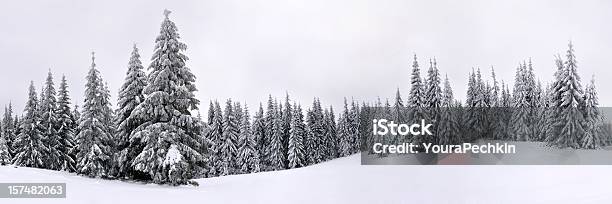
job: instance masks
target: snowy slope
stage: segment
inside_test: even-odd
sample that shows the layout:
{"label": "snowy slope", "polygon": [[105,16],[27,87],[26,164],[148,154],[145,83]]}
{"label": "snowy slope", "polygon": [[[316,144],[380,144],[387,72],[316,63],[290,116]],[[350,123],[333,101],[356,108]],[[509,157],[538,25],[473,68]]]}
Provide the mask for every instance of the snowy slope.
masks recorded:
{"label": "snowy slope", "polygon": [[612,203],[612,166],[361,166],[359,154],[344,158],[300,169],[207,179],[199,179],[200,187],[189,186],[175,187],[91,179],[67,173],[28,168],[0,167],[0,182],[67,182],[67,199],[0,199],[0,203],[90,203],[111,204],[128,203],[167,204],[190,203],[343,203]]}

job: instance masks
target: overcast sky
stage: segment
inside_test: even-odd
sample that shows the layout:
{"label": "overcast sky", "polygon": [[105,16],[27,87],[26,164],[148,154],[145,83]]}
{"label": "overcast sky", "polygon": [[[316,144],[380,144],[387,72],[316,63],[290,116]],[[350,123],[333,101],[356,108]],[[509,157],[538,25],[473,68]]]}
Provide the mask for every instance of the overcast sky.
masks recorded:
{"label": "overcast sky", "polygon": [[515,69],[519,62],[532,58],[537,77],[546,82],[552,79],[555,53],[565,54],[569,39],[574,42],[579,65],[579,72],[585,84],[595,73],[602,105],[612,106],[612,96],[606,92],[612,84],[612,28],[612,1],[602,0],[580,1],[489,1],[452,0],[444,1],[376,0],[295,0],[153,1],[149,0],[129,1],[1,1],[0,6],[0,68],[0,105],[11,101],[20,113],[26,100],[29,81],[33,79],[39,91],[49,68],[55,75],[57,85],[62,74],[67,76],[73,101],[82,105],[85,76],[90,64],[90,52],[95,50],[98,67],[112,90],[114,101],[125,74],[133,43],[138,43],[145,67],[149,64],[155,38],[158,34],[165,7],[173,12],[170,17],[177,25],[183,42],[187,44],[188,65],[197,77],[198,98],[202,101],[202,107],[205,111],[211,98],[223,101],[228,97],[247,102],[252,110],[270,94],[281,98],[287,90],[292,98],[309,107],[314,96],[319,96],[324,104],[340,105],[344,96],[353,97],[358,100],[375,100],[377,96],[393,98],[395,89],[399,87],[405,98],[408,94],[413,52],[417,54],[421,65],[426,65],[430,57],[436,57],[442,73],[448,74],[457,97],[464,99],[468,73],[473,68],[481,67],[488,77],[490,66],[495,67],[499,78],[512,82]]}

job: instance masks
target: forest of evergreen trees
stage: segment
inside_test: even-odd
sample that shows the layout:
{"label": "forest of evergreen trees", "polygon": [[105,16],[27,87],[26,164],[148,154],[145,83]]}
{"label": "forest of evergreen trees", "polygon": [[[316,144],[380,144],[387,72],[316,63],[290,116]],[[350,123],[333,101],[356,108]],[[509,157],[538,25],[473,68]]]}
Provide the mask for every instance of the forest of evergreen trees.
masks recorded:
{"label": "forest of evergreen trees", "polygon": [[197,111],[200,101],[194,97],[195,87],[195,77],[185,63],[188,58],[183,53],[187,46],[180,41],[176,26],[169,18],[169,11],[165,11],[163,20],[148,73],[144,71],[138,48],[134,46],[129,62],[125,80],[119,91],[116,111],[112,108],[108,85],[104,82],[95,62],[95,56],[92,52],[91,66],[86,78],[84,101],[82,107],[71,107],[67,81],[64,76],[56,92],[53,74],[49,71],[46,82],[39,96],[32,81],[29,88],[29,95],[22,117],[13,112],[11,103],[6,109],[1,123],[0,152],[0,165],[12,164],[20,166],[66,171],[97,178],[136,180],[170,185],[194,184],[190,179],[296,168],[302,167],[357,153],[359,144],[357,125],[358,106],[353,102],[349,108],[347,104],[337,121],[332,107],[322,107],[320,100],[315,98],[311,107],[304,111],[301,105],[291,101],[288,94],[282,102],[270,96],[265,109],[261,104],[252,119],[247,105],[227,99],[222,110],[219,101],[211,101],[207,121],[203,120]]}
{"label": "forest of evergreen trees", "polygon": [[491,81],[484,80],[480,69],[474,70],[469,74],[466,101],[462,102],[455,99],[447,76],[442,83],[436,59],[430,61],[426,77],[421,78],[419,65],[415,54],[412,72],[411,83],[407,104],[404,103],[398,89],[393,106],[388,100],[384,104],[379,100],[373,104],[364,104],[360,110],[362,121],[367,122],[377,118],[385,118],[402,123],[416,123],[422,119],[430,120],[436,128],[433,136],[419,136],[411,138],[395,137],[390,135],[382,136],[373,136],[365,129],[361,131],[361,150],[373,153],[371,148],[374,143],[395,144],[399,142],[450,144],[457,144],[484,139],[495,140],[543,142],[549,146],[565,148],[597,149],[612,144],[612,125],[606,121],[599,105],[594,76],[584,89],[580,78],[573,44],[570,42],[564,59],[558,54],[555,60],[556,68],[553,81],[545,85],[536,78],[531,60],[520,63],[516,70],[512,92],[508,83],[496,79],[495,70],[491,68]]}
{"label": "forest of evergreen trees", "polygon": [[[189,179],[298,168],[364,151],[375,142],[427,142],[450,144],[485,139],[528,141],[539,141],[562,148],[598,148],[611,144],[609,124],[605,124],[598,107],[597,94],[593,79],[583,90],[577,70],[577,64],[571,42],[565,59],[558,57],[554,81],[545,86],[535,79],[531,62],[521,63],[517,69],[515,82],[511,93],[508,82],[498,82],[492,69],[492,82],[485,82],[479,69],[470,73],[466,102],[456,101],[448,78],[442,79],[435,59],[431,61],[425,78],[421,77],[419,65],[415,54],[411,78],[411,88],[405,105],[398,89],[394,104],[378,101],[372,104],[346,100],[338,115],[331,106],[323,106],[317,97],[305,111],[287,95],[280,101],[270,95],[266,105],[258,104],[252,118],[247,105],[228,99],[225,103],[214,100],[210,101],[206,120],[197,112],[200,102],[195,96],[195,77],[186,65],[185,44],[181,42],[176,25],[169,19],[169,11],[166,10],[148,70],[144,69],[137,46],[133,47],[125,80],[120,89],[115,110],[111,104],[109,89],[98,70],[93,53],[85,87],[83,107],[72,106],[66,78],[62,78],[56,91],[53,73],[49,71],[47,79],[39,95],[32,81],[23,114],[14,113],[10,103],[6,108],[1,122],[0,153],[0,164],[5,164],[72,172],[98,178],[135,180],[169,185],[196,184]],[[373,118],[388,118],[402,123],[424,119],[432,120],[436,127],[435,135],[410,138],[371,137],[370,124]]]}

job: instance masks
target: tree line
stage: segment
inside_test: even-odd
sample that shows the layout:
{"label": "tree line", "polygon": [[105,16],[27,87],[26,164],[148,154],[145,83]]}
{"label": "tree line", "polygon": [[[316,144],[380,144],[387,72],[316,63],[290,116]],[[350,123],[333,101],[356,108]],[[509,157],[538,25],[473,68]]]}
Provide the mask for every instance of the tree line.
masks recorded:
{"label": "tree line", "polygon": [[[398,88],[393,105],[387,100],[361,104],[345,98],[342,110],[336,115],[332,106],[324,107],[317,97],[305,111],[287,95],[280,101],[270,95],[266,104],[259,104],[252,118],[247,105],[228,99],[222,104],[217,100],[210,101],[206,121],[197,112],[200,101],[194,96],[196,78],[186,65],[188,57],[183,53],[187,47],[180,39],[177,27],[169,18],[170,11],[166,10],[147,73],[144,67],[137,46],[133,47],[125,79],[119,91],[116,110],[112,108],[109,89],[97,68],[94,52],[86,78],[83,107],[71,106],[67,80],[63,77],[56,91],[53,75],[50,70],[39,96],[32,81],[28,90],[28,97],[23,115],[14,114],[10,103],[5,109],[0,132],[0,163],[73,172],[91,177],[134,180],[173,185],[196,184],[189,179],[298,168],[368,150],[376,142],[396,143],[400,142],[452,144],[487,139],[546,142],[550,146],[577,148],[598,148],[611,144],[610,124],[605,123],[600,111],[594,80],[583,89],[577,70],[576,58],[571,42],[564,60],[557,56],[555,78],[545,86],[536,79],[531,61],[519,63],[512,92],[508,83],[498,81],[491,67],[491,81],[483,79],[480,69],[474,70],[469,74],[466,102],[455,100],[448,76],[442,80],[436,59],[430,60],[426,76],[421,78],[420,66],[415,54],[410,79],[411,87],[405,104]],[[371,122],[373,118],[386,118],[405,123],[415,123],[423,119],[430,120],[435,125],[434,135],[420,135],[416,137],[372,137]]]}
{"label": "tree line", "polygon": [[426,76],[422,79],[416,54],[414,58],[411,79],[411,87],[407,103],[405,105],[398,88],[393,106],[388,100],[383,104],[380,99],[372,104],[364,104],[361,111],[366,122],[378,118],[387,118],[404,123],[416,123],[422,119],[432,122],[435,128],[434,135],[421,135],[409,138],[402,136],[372,136],[366,129],[361,135],[362,150],[372,153],[371,146],[378,142],[394,144],[400,142],[448,144],[458,144],[466,142],[473,142],[480,139],[543,142],[547,145],[560,148],[597,149],[612,144],[612,126],[605,119],[599,104],[594,77],[589,82],[584,89],[578,71],[578,66],[573,45],[570,41],[565,58],[557,55],[555,59],[556,68],[553,80],[545,85],[535,77],[532,61],[518,63],[512,92],[507,82],[497,80],[495,72],[491,67],[491,81],[484,79],[480,69],[470,71],[468,78],[466,102],[455,100],[448,76],[442,82],[436,60],[430,60]]}
{"label": "tree line", "polygon": [[248,106],[228,99],[223,110],[219,101],[211,101],[207,121],[203,120],[197,111],[200,101],[194,97],[195,87],[195,77],[185,63],[188,58],[183,53],[187,46],[180,41],[176,26],[169,18],[170,11],[166,11],[155,46],[148,74],[144,70],[138,48],[134,45],[129,62],[125,80],[119,91],[116,111],[112,108],[109,89],[97,68],[94,52],[86,78],[83,107],[71,107],[67,81],[63,76],[57,92],[51,69],[39,97],[32,81],[29,87],[28,99],[22,116],[13,113],[11,104],[6,107],[1,127],[0,148],[0,164],[12,164],[20,166],[66,171],[97,178],[136,180],[170,185],[197,184],[189,179],[297,168],[307,166],[358,152],[359,143],[357,125],[358,107],[355,102],[346,105],[336,121],[333,107],[324,108],[316,97],[311,107],[304,112],[300,104],[292,103],[287,93],[284,103],[269,97],[265,112],[261,103],[253,119],[249,114]]}

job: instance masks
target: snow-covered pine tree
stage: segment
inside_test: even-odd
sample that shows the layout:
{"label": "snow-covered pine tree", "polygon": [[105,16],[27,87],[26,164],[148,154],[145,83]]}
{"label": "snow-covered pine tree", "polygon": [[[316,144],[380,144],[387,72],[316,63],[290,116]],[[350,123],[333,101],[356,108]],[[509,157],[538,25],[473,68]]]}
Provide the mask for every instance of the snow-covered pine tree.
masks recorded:
{"label": "snow-covered pine tree", "polygon": [[29,89],[28,99],[24,110],[25,114],[21,120],[20,132],[13,144],[15,151],[15,155],[12,160],[13,165],[38,168],[44,168],[46,165],[44,159],[48,151],[48,149],[43,140],[43,136],[41,132],[40,121],[40,117],[38,109],[38,100],[36,91],[33,83],[31,81]]}
{"label": "snow-covered pine tree", "polygon": [[[416,54],[415,53],[412,67],[411,82],[411,87],[407,103],[407,115],[408,113],[407,120],[411,123],[415,123],[419,121],[425,117],[425,112],[423,109],[424,91],[422,79],[420,75],[420,71],[418,63]],[[416,137],[411,139],[413,143],[418,143],[423,141]]]}
{"label": "snow-covered pine tree", "polygon": [[211,100],[209,111],[208,121],[209,125],[209,129],[208,133],[206,137],[211,143],[209,150],[208,159],[209,167],[208,176],[213,177],[221,175],[223,169],[220,148],[221,144],[221,140],[223,133],[223,115],[218,101],[214,101],[214,104]]}
{"label": "snow-covered pine tree", "polygon": [[549,145],[564,148],[568,147],[573,148],[579,148],[581,144],[579,144],[585,133],[584,124],[584,117],[579,108],[584,103],[582,85],[581,87],[580,78],[577,72],[577,63],[572,43],[570,42],[568,46],[569,47],[566,56],[567,60],[565,61],[564,68],[564,75],[560,83],[560,100],[558,120],[554,125],[560,130],[554,138],[547,141],[550,141]]}
{"label": "snow-covered pine tree", "polygon": [[139,50],[135,43],[128,64],[128,68],[124,82],[119,92],[117,106],[118,104],[117,115],[115,121],[115,125],[118,127],[117,132],[117,148],[119,152],[118,155],[117,162],[119,174],[121,176],[133,177],[133,171],[130,167],[130,163],[142,149],[143,147],[139,140],[130,141],[129,138],[133,130],[140,124],[134,123],[139,121],[128,121],[127,119],[135,108],[139,104],[144,100],[143,90],[146,85],[146,77],[140,57]]}
{"label": "snow-covered pine tree", "polygon": [[338,122],[337,135],[338,133],[338,147],[339,157],[343,157],[347,156],[351,154],[350,139],[350,135],[349,126],[350,122],[348,116],[349,118],[349,112],[347,100],[348,99],[344,98],[344,108],[342,112],[339,117]]}
{"label": "snow-covered pine tree", "polygon": [[238,144],[238,152],[237,163],[239,172],[244,174],[249,173],[256,173],[260,171],[260,164],[258,150],[257,152],[255,137],[252,133],[248,108],[245,104],[240,130]]}
{"label": "snow-covered pine tree", "polygon": [[149,178],[155,183],[177,185],[192,183],[188,180],[194,177],[194,172],[201,172],[202,164],[206,159],[200,152],[202,146],[200,136],[202,126],[196,117],[192,116],[191,111],[198,109],[199,101],[195,97],[194,92],[198,90],[195,86],[195,76],[185,64],[188,58],[183,52],[188,47],[180,39],[176,25],[169,18],[170,11],[164,10],[165,17],[161,25],[159,36],[155,40],[156,45],[149,69],[151,70],[147,77],[147,84],[143,91],[145,98],[134,110],[128,119],[144,122],[134,130],[129,140],[138,139],[145,142],[143,149],[132,162],[134,170],[148,174]]}
{"label": "snow-covered pine tree", "polygon": [[550,85],[549,90],[549,94],[548,99],[549,107],[547,111],[547,128],[545,134],[545,141],[549,145],[551,145],[558,135],[561,129],[557,127],[559,121],[561,117],[561,113],[562,95],[563,81],[565,77],[565,66],[563,61],[560,55],[556,55],[555,64],[557,68],[553,76],[554,77],[553,81]]}
{"label": "snow-covered pine tree", "polygon": [[268,155],[267,159],[268,165],[268,170],[273,171],[285,169],[284,162],[285,161],[284,154],[282,150],[282,137],[283,133],[282,126],[282,120],[280,110],[275,107],[278,107],[278,103],[275,101],[272,106],[271,116],[268,119],[269,135],[269,143],[267,147],[267,151]]}
{"label": "snow-covered pine tree", "polygon": [[302,111],[300,106],[294,104],[294,108],[293,113],[291,124],[289,141],[288,158],[289,163],[287,168],[298,168],[302,167],[306,165],[305,156],[305,149],[304,145],[305,145],[304,139],[307,136],[305,124],[304,124]]}
{"label": "snow-covered pine tree", "polygon": [[[489,110],[490,125],[489,128],[491,131],[491,139],[499,139],[504,137],[505,125],[502,117],[506,109],[502,107],[501,101],[502,95],[503,90],[500,90],[500,87],[496,75],[495,71],[493,67],[491,67],[491,71],[492,85],[490,88],[490,101],[491,107]],[[503,83],[501,88],[503,89]]]}
{"label": "snow-covered pine tree", "polygon": [[424,93],[421,76],[416,54],[414,56],[413,66],[412,64],[411,86],[410,93],[408,102],[408,106],[411,107],[421,107],[423,104]]}
{"label": "snow-covered pine tree", "polygon": [[599,105],[598,98],[595,86],[594,75],[589,85],[586,86],[584,98],[584,105],[583,110],[585,121],[585,134],[581,141],[581,147],[589,149],[596,149],[606,144],[606,140],[601,133],[602,117],[598,105]]}
{"label": "snow-covered pine tree", "polygon": [[9,149],[7,143],[7,142],[4,136],[0,136],[0,165],[6,165],[11,163],[11,158],[9,153]]}
{"label": "snow-covered pine tree", "polygon": [[114,122],[115,116],[115,112],[112,108],[112,103],[110,99],[111,98],[111,94],[109,86],[107,82],[104,82],[104,84],[102,87],[102,94],[101,101],[102,99],[102,104],[106,104],[107,105],[102,107],[103,112],[102,116],[102,121],[108,129],[105,131],[109,132],[113,139],[112,139],[110,143],[113,154],[117,152],[116,149],[115,135],[117,128],[116,124]]}
{"label": "snow-covered pine tree", "polygon": [[529,106],[532,110],[536,105],[537,107],[537,99],[539,96],[537,92],[537,80],[536,82],[532,61],[530,57],[526,69],[527,72],[525,76],[525,87]]}
{"label": "snow-covered pine tree", "polygon": [[[388,118],[392,117],[392,109],[388,99],[386,99],[383,107],[380,107],[376,118]],[[376,135],[372,135],[372,137],[375,137],[374,141],[376,142],[374,143],[389,144],[394,144],[390,142],[392,141],[394,136],[393,136],[389,133],[385,134],[387,135],[379,135],[381,136]],[[348,128],[350,133],[351,131],[352,133],[352,122],[350,122]],[[389,155],[386,153],[381,154],[376,155],[382,157]],[[353,114],[352,113],[352,109],[350,112],[349,110],[349,115]],[[400,135],[397,137],[406,137]],[[352,151],[351,149],[351,155],[353,152]]]}
{"label": "snow-covered pine tree", "polygon": [[[404,103],[401,96],[399,87],[398,89],[397,87],[395,101],[392,110],[392,120],[397,122],[398,123],[406,123],[405,108]],[[400,136],[394,136],[396,137],[390,138],[390,142],[391,142],[395,144],[406,142],[406,137]]]}
{"label": "snow-covered pine tree", "polygon": [[531,130],[531,140],[540,141],[537,137],[539,134],[538,128],[536,124],[538,124],[538,114],[540,103],[542,89],[541,84],[536,79],[534,72],[533,64],[531,58],[530,58],[527,65],[526,84],[527,97],[528,105],[527,112],[528,110],[528,121],[530,125]]}
{"label": "snow-covered pine tree", "polygon": [[64,171],[75,172],[76,170],[76,157],[75,153],[76,143],[74,139],[75,135],[76,120],[70,107],[71,103],[68,88],[68,84],[65,76],[63,76],[59,87],[58,93],[57,110],[56,112],[58,117],[58,127],[57,134],[59,141],[60,146],[58,147],[61,156],[60,160],[61,166],[60,170]]}
{"label": "snow-covered pine tree", "polygon": [[237,145],[239,130],[236,114],[234,112],[232,102],[229,98],[226,103],[225,111],[223,117],[223,131],[219,146],[220,150],[220,157],[222,165],[221,174],[222,176],[236,174],[236,159],[238,152]]}
{"label": "snow-covered pine tree", "polygon": [[338,151],[337,126],[335,116],[335,114],[332,106],[330,104],[329,110],[325,110],[327,114],[323,117],[325,118],[326,131],[325,135],[326,139],[326,146],[328,149],[328,155],[326,155],[326,159],[329,160],[333,159],[338,158]]}
{"label": "snow-covered pine tree", "polygon": [[511,120],[511,134],[514,140],[519,141],[530,141],[533,136],[533,132],[532,125],[530,120],[531,114],[531,90],[530,85],[529,72],[525,64],[521,64],[517,69],[515,80],[514,88],[513,101],[513,110]]}
{"label": "snow-covered pine tree", "polygon": [[425,107],[430,108],[435,108],[440,107],[441,103],[442,90],[440,86],[441,80],[439,75],[439,71],[437,65],[437,61],[434,59],[429,68],[426,82],[425,87],[425,97],[423,102]]}
{"label": "snow-covered pine tree", "polygon": [[332,114],[329,109],[326,108],[323,112],[323,120],[324,134],[322,140],[322,160],[325,161],[330,160],[337,157],[335,148],[336,149],[335,145],[336,141],[335,135],[336,133],[335,126],[335,122],[332,122],[333,118]]}
{"label": "snow-covered pine tree", "polygon": [[263,155],[259,155],[265,157],[261,161],[263,165],[265,171],[269,171],[271,166],[270,155],[270,148],[272,137],[274,133],[274,125],[275,117],[278,111],[277,104],[270,94],[269,95],[266,108],[265,115],[263,121],[265,125],[265,130],[262,143],[263,151]]}
{"label": "snow-covered pine tree", "polygon": [[[430,122],[439,128],[438,124],[440,119],[440,111],[442,96],[442,91],[440,86],[441,80],[440,78],[436,60],[434,58],[433,62],[430,60],[430,67],[428,71],[427,78],[425,85],[425,97],[423,102],[425,107],[427,117]],[[435,130],[433,136],[424,135],[422,142],[437,143],[438,138],[440,137],[435,134],[440,131]]]}
{"label": "snow-covered pine tree", "polygon": [[212,140],[208,139],[209,132],[211,131],[210,126],[203,120],[199,110],[198,109],[198,113],[196,117],[200,126],[202,127],[198,137],[198,141],[199,140],[201,145],[199,150],[196,150],[206,159],[199,164],[202,168],[196,171],[194,177],[199,178],[205,178],[209,176],[209,174],[211,167],[209,159],[212,152],[210,148],[213,145]]}
{"label": "snow-covered pine tree", "polygon": [[499,108],[496,109],[498,113],[496,117],[498,117],[497,122],[498,127],[496,129],[496,133],[493,138],[499,140],[504,140],[509,139],[508,136],[510,118],[512,115],[512,96],[510,96],[510,91],[507,84],[502,80],[501,85],[501,93],[499,99]]}
{"label": "snow-covered pine tree", "polygon": [[461,114],[465,121],[466,129],[463,131],[467,134],[463,134],[463,139],[467,142],[482,138],[487,135],[488,127],[488,113],[487,111],[491,105],[487,98],[489,98],[489,89],[488,91],[486,85],[484,82],[479,68],[477,71],[472,70],[469,80],[468,85],[465,114]]}
{"label": "snow-covered pine tree", "polygon": [[12,106],[9,102],[9,107],[8,109],[5,105],[5,110],[3,119],[0,128],[1,129],[0,134],[0,165],[6,165],[11,163],[11,152],[9,148],[13,128],[12,127]]}
{"label": "snow-covered pine tree", "polygon": [[476,91],[475,73],[473,67],[472,70],[469,75],[468,78],[468,84],[466,96],[466,106],[468,107],[472,107],[474,106],[474,102],[476,95]]}
{"label": "snow-covered pine tree", "polygon": [[57,104],[56,92],[51,71],[49,70],[44,87],[39,109],[41,116],[40,126],[44,144],[47,146],[48,151],[45,155],[44,161],[45,163],[45,168],[55,170],[61,170],[63,156],[62,155],[60,143],[57,131],[59,129],[58,125]]}
{"label": "snow-covered pine tree", "polygon": [[15,154],[14,153],[12,146],[13,142],[16,138],[17,133],[16,135],[17,130],[18,122],[14,117],[16,118],[17,116],[13,116],[13,112],[12,103],[9,103],[8,107],[5,107],[5,109],[2,121],[2,135],[4,136],[8,151],[9,156],[11,157]]}
{"label": "snow-covered pine tree", "polygon": [[466,106],[465,113],[461,115],[463,115],[463,121],[465,121],[466,129],[464,130],[465,134],[465,138],[462,138],[469,142],[474,136],[475,128],[477,121],[476,107],[477,95],[477,85],[475,72],[473,68],[468,77],[468,81],[466,97]]}
{"label": "snow-covered pine tree", "polygon": [[330,112],[329,114],[329,109],[325,108],[323,111],[323,126],[324,132],[321,145],[322,145],[321,150],[321,159],[322,161],[326,161],[330,159],[332,150],[331,151],[330,146],[332,143],[332,139],[333,139],[330,134],[332,134],[330,129],[329,118]]}
{"label": "snow-covered pine tree", "polygon": [[313,105],[313,115],[315,120],[313,124],[310,129],[314,132],[316,148],[315,153],[316,154],[315,158],[317,158],[316,163],[319,163],[325,160],[325,153],[326,155],[325,148],[326,143],[325,134],[325,114],[323,109],[319,98],[316,98],[316,102]]}
{"label": "snow-covered pine tree", "polygon": [[[359,135],[359,139],[360,151],[364,152],[369,151],[370,147],[369,141],[371,137],[370,128],[371,128],[370,124],[374,118],[373,114],[375,109],[371,107],[370,104],[365,104],[367,103],[363,102],[362,103],[359,114]],[[339,125],[336,126],[339,127]]]}
{"label": "snow-covered pine tree", "polygon": [[253,123],[252,128],[252,133],[255,139],[256,143],[256,151],[258,152],[260,164],[260,170],[265,170],[264,162],[267,157],[266,150],[266,141],[265,137],[266,133],[266,124],[264,116],[264,113],[263,106],[260,102],[258,111],[255,114]]}
{"label": "snow-covered pine tree", "polygon": [[[350,147],[350,153],[353,154],[359,152],[360,148],[360,136],[359,132],[360,128],[359,108],[357,104],[354,100],[352,100],[350,112],[349,110],[349,117],[350,121],[349,125],[350,141],[349,139]],[[391,116],[389,114],[387,118]]]}
{"label": "snow-covered pine tree", "polygon": [[500,89],[499,84],[496,77],[495,71],[493,67],[491,67],[491,75],[493,82],[492,88],[491,91],[491,107],[500,107]]}
{"label": "snow-covered pine tree", "polygon": [[292,109],[295,107],[292,107],[288,93],[286,93],[285,102],[284,108],[282,112],[282,125],[283,135],[282,139],[283,149],[283,154],[284,152],[283,158],[285,158],[285,167],[287,167],[289,162],[287,158],[288,158],[288,149],[290,133],[291,123],[293,111]]}
{"label": "snow-covered pine tree", "polygon": [[545,141],[548,134],[547,132],[551,128],[548,126],[553,126],[553,118],[550,118],[552,115],[551,111],[553,110],[552,92],[552,88],[548,84],[542,94],[540,100],[542,104],[538,109],[539,113],[538,114],[538,118],[536,126],[537,126],[537,134],[535,135],[538,141]]}
{"label": "snow-covered pine tree", "polygon": [[547,105],[546,94],[544,90],[540,81],[538,80],[536,86],[534,90],[533,106],[531,112],[531,117],[532,121],[531,121],[533,129],[533,135],[532,137],[534,141],[544,141],[543,135],[546,135],[542,132],[545,130],[546,120],[545,118]]}
{"label": "snow-covered pine tree", "polygon": [[486,108],[491,107],[490,101],[489,98],[489,90],[487,85],[483,79],[482,76],[480,68],[478,68],[476,74],[477,90],[477,94],[476,107],[482,108]]}
{"label": "snow-covered pine tree", "polygon": [[277,103],[277,109],[278,107],[277,113],[280,119],[281,145],[282,161],[282,165],[285,170],[288,164],[287,156],[288,150],[288,146],[285,146],[285,139],[289,140],[288,139],[288,138],[289,137],[285,138],[286,136],[284,130],[285,130],[284,125],[284,118],[286,114],[284,110],[283,106],[281,102],[275,101],[276,105]]}
{"label": "snow-covered pine tree", "polygon": [[454,98],[452,89],[449,81],[446,75],[444,82],[444,87],[442,95],[440,114],[440,120],[437,131],[438,131],[438,136],[439,144],[447,145],[450,144],[457,144],[462,140],[460,140],[458,119],[456,118],[456,114],[454,108]]}
{"label": "snow-covered pine tree", "polygon": [[95,58],[92,52],[92,63],[86,79],[87,79],[85,90],[84,102],[82,112],[82,116],[79,122],[79,132],[76,137],[78,151],[77,156],[77,173],[93,177],[109,177],[109,171],[112,166],[112,141],[113,137],[109,129],[110,122],[103,111],[110,111],[110,104],[108,104],[108,96],[105,92],[104,84],[95,63]]}

